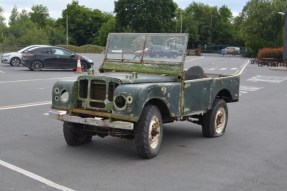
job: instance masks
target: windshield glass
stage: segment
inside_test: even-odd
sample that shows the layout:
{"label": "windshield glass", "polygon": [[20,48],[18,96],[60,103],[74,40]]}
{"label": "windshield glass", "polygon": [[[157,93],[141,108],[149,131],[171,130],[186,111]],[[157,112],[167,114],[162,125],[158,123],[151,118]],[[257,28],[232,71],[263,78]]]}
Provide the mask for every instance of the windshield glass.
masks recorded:
{"label": "windshield glass", "polygon": [[26,47],[22,49],[21,49],[18,51],[16,52],[23,53],[24,53],[28,50],[32,48],[36,47],[38,46],[33,45],[31,46]]}
{"label": "windshield glass", "polygon": [[187,34],[181,34],[183,33],[176,34],[168,33],[160,33],[154,34],[150,33],[146,34],[140,33],[111,33],[109,35],[106,53],[106,60],[121,60],[126,62],[141,63],[157,62],[164,63],[182,63],[185,55],[187,43]]}

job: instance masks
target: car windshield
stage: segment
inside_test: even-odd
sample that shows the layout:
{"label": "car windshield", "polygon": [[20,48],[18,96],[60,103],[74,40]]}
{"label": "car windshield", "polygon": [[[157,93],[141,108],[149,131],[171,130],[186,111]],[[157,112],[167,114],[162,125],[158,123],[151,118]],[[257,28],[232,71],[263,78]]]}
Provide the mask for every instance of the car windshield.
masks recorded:
{"label": "car windshield", "polygon": [[33,45],[31,46],[26,47],[22,49],[21,49],[18,51],[17,52],[21,53],[25,53],[27,51],[32,48],[36,47],[38,47]]}
{"label": "car windshield", "polygon": [[119,60],[123,62],[142,63],[149,63],[153,62],[154,64],[158,63],[175,64],[183,63],[186,50],[187,42],[188,35],[181,33],[177,34],[167,33],[155,33],[157,34],[150,33],[146,34],[140,33],[111,33],[108,38],[108,42],[106,52],[106,60]]}

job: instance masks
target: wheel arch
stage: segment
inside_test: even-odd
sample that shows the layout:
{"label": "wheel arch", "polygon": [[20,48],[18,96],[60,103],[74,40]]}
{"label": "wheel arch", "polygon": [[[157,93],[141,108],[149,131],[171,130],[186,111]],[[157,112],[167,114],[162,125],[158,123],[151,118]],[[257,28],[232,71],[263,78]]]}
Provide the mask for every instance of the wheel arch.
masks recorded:
{"label": "wheel arch", "polygon": [[149,104],[157,106],[160,112],[162,117],[163,123],[165,123],[173,121],[173,119],[171,115],[170,111],[167,105],[163,100],[155,98],[152,98],[154,99],[150,99],[148,102],[147,101],[145,105],[148,105]]}
{"label": "wheel arch", "polygon": [[225,89],[223,89],[219,91],[215,97],[215,99],[213,101],[217,98],[223,99],[226,103],[231,102],[232,102],[233,98],[232,99],[232,95],[229,90]]}
{"label": "wheel arch", "polygon": [[42,68],[41,69],[45,68],[45,62],[37,58],[38,59],[36,59],[32,61],[30,66],[32,67],[35,61],[36,62],[40,62],[42,64]]}
{"label": "wheel arch", "polygon": [[14,57],[11,57],[9,62],[11,66],[13,59],[17,58],[18,60],[19,58],[19,64],[21,64],[21,62],[22,62],[20,57],[16,56],[12,56]]}

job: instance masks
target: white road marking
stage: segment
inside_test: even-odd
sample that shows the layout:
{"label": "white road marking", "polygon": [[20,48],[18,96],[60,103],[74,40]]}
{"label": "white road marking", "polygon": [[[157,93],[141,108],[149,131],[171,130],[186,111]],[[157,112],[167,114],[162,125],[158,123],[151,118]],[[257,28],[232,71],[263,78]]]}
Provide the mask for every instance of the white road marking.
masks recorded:
{"label": "white road marking", "polygon": [[247,81],[258,82],[263,82],[276,83],[280,83],[286,80],[287,80],[287,77],[275,76],[269,76],[261,75],[257,75],[249,79],[247,79]]}
{"label": "white road marking", "polygon": [[17,172],[26,176],[30,178],[40,182],[56,189],[64,191],[75,191],[71,189],[64,186],[58,184],[40,176],[31,172],[25,170],[16,166],[1,160],[0,161],[0,165],[5,167],[13,171]]}
{"label": "white road marking", "polygon": [[263,87],[259,87],[249,86],[245,86],[241,85],[240,87],[240,91],[239,95],[246,94],[249,92],[253,92],[257,91],[261,89],[263,89]]}
{"label": "white road marking", "polygon": [[206,70],[214,71],[215,70],[221,70],[219,71],[229,70],[233,71],[239,69],[237,68],[207,68]]}
{"label": "white road marking", "polygon": [[0,84],[12,83],[27,82],[41,81],[50,80],[55,80],[68,79],[66,80],[70,79],[74,79],[76,77],[63,77],[59,78],[54,78],[40,79],[36,79],[22,80],[8,81],[1,81]]}
{"label": "white road marking", "polygon": [[47,105],[51,104],[51,101],[46,101],[42,102],[37,102],[22,104],[17,105],[3,106],[0,107],[0,111],[5,110],[15,109],[24,108],[36,106]]}
{"label": "white road marking", "polygon": [[0,71],[0,73],[6,73],[4,71]]}
{"label": "white road marking", "polygon": [[188,60],[185,61],[185,63],[190,62],[201,59],[205,58],[202,56],[201,57],[195,58]]}
{"label": "white road marking", "polygon": [[240,88],[240,90],[245,91],[254,91],[252,92],[257,91],[263,88],[264,87],[259,87],[247,86],[241,85]]}

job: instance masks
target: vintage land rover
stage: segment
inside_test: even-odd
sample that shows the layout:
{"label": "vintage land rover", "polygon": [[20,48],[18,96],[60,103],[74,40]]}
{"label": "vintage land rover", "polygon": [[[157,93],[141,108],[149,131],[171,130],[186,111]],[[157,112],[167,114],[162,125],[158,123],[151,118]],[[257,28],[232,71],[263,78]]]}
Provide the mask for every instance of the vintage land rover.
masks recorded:
{"label": "vintage land rover", "polygon": [[[239,92],[240,74],[243,70],[243,67],[233,75],[206,74],[200,66],[194,66],[184,71],[185,54],[188,40],[188,34],[172,34],[110,33],[108,38],[104,61],[96,75],[92,70],[73,81],[59,81],[54,84],[52,92],[52,108],[50,117],[63,121],[63,133],[67,144],[73,146],[89,143],[93,136],[105,137],[109,135],[123,138],[134,139],[137,151],[140,156],[147,159],[155,157],[159,153],[163,135],[163,124],[185,120],[202,125],[202,133],[204,137],[217,137],[223,135],[226,128],[228,117],[227,103],[239,101]],[[174,52],[173,57],[168,54],[160,54],[152,56],[147,48],[154,45],[164,46],[170,52]]]}

